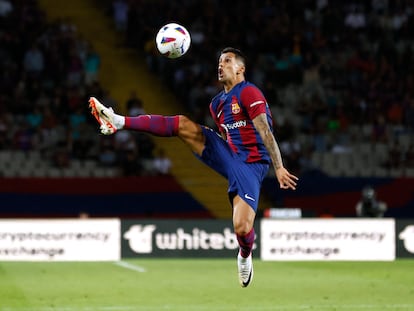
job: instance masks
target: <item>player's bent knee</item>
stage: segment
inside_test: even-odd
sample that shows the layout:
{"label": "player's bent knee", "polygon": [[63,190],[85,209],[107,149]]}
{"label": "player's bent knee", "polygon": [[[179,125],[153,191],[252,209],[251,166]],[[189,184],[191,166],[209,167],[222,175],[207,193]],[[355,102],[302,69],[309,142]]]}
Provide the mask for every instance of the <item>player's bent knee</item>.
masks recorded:
{"label": "player's bent knee", "polygon": [[251,222],[245,221],[238,221],[234,223],[234,231],[237,235],[241,236],[245,236],[246,235],[250,232],[252,228],[252,224],[249,223]]}
{"label": "player's bent knee", "polygon": [[198,127],[199,127],[196,123],[186,116],[184,115],[178,115],[179,119],[179,125],[178,130],[179,134],[184,135],[188,135],[192,133],[194,134],[198,132]]}
{"label": "player's bent knee", "polygon": [[188,117],[183,115],[179,115],[179,120],[178,133],[180,137],[185,138],[195,139],[201,137],[202,133],[201,126],[193,121],[189,118]]}
{"label": "player's bent knee", "polygon": [[196,123],[186,116],[182,115],[179,115],[179,121],[178,134],[179,138],[183,140],[192,150],[198,154],[200,154],[204,148],[205,139],[200,125]]}

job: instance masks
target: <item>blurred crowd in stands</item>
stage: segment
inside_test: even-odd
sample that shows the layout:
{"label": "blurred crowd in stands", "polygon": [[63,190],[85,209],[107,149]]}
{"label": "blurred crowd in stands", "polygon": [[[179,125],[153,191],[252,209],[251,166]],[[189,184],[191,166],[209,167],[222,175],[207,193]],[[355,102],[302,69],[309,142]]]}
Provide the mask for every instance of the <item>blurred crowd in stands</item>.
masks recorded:
{"label": "blurred crowd in stands", "polygon": [[[315,167],[312,156],[317,153],[352,153],[354,148],[362,144],[385,144],[387,156],[381,160],[385,168],[414,167],[414,0],[371,0],[359,1],[318,0],[242,1],[194,0],[172,1],[148,0],[95,0],[96,5],[113,19],[114,28],[124,39],[123,44],[142,53],[150,69],[173,90],[180,100],[188,114],[201,123],[214,126],[208,114],[209,99],[221,88],[216,82],[218,53],[223,47],[232,46],[242,49],[248,58],[248,79],[262,88],[274,114],[276,135],[289,168],[299,174]],[[36,0],[0,0],[0,150],[35,150],[57,167],[69,166],[71,159],[94,159],[103,167],[119,167],[122,174],[155,174],[169,171],[170,164],[161,150],[156,150],[151,137],[146,134],[123,132],[107,137],[97,134],[97,125],[90,115],[86,104],[90,93],[99,98],[108,106],[120,105],[99,83],[100,56],[95,51],[92,43],[81,36],[72,22],[66,19],[48,23],[43,12],[39,10]],[[193,37],[190,51],[182,59],[168,60],[159,55],[155,47],[155,34],[162,25],[172,21],[179,22],[187,27]],[[137,93],[132,92],[126,104],[130,115],[144,114],[144,106]],[[162,172],[154,167],[154,158],[162,158]],[[148,169],[148,159],[152,163]]]}
{"label": "blurred crowd in stands", "polygon": [[[57,20],[52,23],[46,21],[45,13],[40,10],[36,0],[0,0],[0,152],[11,151],[23,151],[28,154],[34,154],[52,167],[64,169],[70,167],[72,161],[95,160],[101,167],[118,167],[120,174],[129,175],[156,174],[158,171],[156,167],[145,165],[145,160],[152,161],[157,158],[154,149],[154,144],[149,135],[136,133],[122,133],[109,137],[98,135],[97,125],[88,111],[88,99],[91,94],[103,100],[107,105],[116,107],[117,101],[111,97],[109,91],[102,88],[99,82],[100,55],[94,50],[93,43],[82,37],[73,23],[68,19]],[[131,97],[126,104],[131,114],[142,114],[142,103],[135,93],[131,93]],[[169,169],[162,167],[162,173],[169,173]]]}

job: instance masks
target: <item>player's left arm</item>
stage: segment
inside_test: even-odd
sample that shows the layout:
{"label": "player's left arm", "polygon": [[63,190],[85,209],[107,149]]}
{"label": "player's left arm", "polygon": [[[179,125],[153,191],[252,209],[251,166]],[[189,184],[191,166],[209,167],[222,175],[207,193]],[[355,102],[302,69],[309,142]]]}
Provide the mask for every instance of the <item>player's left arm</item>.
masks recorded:
{"label": "player's left arm", "polygon": [[286,168],[284,167],[281,154],[280,149],[272,132],[268,122],[266,113],[261,113],[252,120],[254,125],[260,136],[268,152],[272,162],[275,172],[277,178],[281,188],[285,189],[289,188],[295,190],[296,188],[298,178],[294,175],[288,172]]}
{"label": "player's left arm", "polygon": [[265,98],[261,91],[256,87],[251,85],[244,88],[241,93],[241,100],[246,110],[262,140],[270,156],[279,184],[282,189],[296,189],[296,182],[298,178],[287,171],[283,164],[281,153],[268,121],[266,110],[267,103]]}

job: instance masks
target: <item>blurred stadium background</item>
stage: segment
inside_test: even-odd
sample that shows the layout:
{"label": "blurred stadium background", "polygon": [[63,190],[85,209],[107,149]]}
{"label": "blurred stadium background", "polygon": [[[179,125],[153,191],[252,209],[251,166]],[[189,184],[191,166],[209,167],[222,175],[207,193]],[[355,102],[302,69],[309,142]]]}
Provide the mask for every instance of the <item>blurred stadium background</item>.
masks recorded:
{"label": "blurred stadium background", "polygon": [[[413,217],[414,162],[413,9],[413,1],[248,1],[239,3],[210,1],[136,1],[132,0],[72,1],[68,4],[44,0],[19,1],[5,0],[1,2],[0,20],[2,30],[1,43],[0,158],[2,217],[76,216],[82,213],[92,216],[166,216],[187,211],[190,217],[230,218],[225,181],[202,166],[176,139],[157,139],[145,134],[123,132],[111,137],[97,136],[97,127],[88,112],[87,100],[92,94],[120,112],[135,115],[146,112],[167,114],[186,113],[202,123],[212,124],[207,111],[210,96],[216,92],[216,60],[218,51],[229,44],[241,48],[249,56],[248,78],[263,89],[274,114],[275,130],[287,167],[301,177],[297,192],[279,191],[271,172],[264,185],[260,211],[270,207],[294,207],[302,209],[304,215],[314,216],[355,217],[355,206],[365,185],[373,185],[380,199],[388,204],[387,217]],[[174,61],[161,58],[154,49],[154,35],[163,23],[175,20],[187,26],[194,37],[191,50],[184,58]],[[131,207],[128,211],[116,206],[100,208],[125,193],[131,200],[118,200]],[[110,184],[111,191],[102,197],[105,188],[102,184]],[[77,201],[69,207],[55,208],[72,200]],[[170,212],[158,214],[168,202]],[[164,194],[174,192],[174,200]],[[147,187],[156,194],[150,197]],[[164,163],[164,171],[156,163]],[[167,163],[158,159],[168,157]],[[85,185],[92,191],[90,197]]]}

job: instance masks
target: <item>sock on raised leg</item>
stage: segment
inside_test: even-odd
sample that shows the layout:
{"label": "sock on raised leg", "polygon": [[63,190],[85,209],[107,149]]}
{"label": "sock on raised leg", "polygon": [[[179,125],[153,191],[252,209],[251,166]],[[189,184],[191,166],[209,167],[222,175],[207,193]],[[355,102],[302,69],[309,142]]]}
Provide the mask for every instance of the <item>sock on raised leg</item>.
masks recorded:
{"label": "sock on raised leg", "polygon": [[135,117],[125,117],[125,123],[123,127],[124,129],[128,129],[146,132],[158,136],[166,137],[175,136],[178,134],[179,116],[173,116],[151,115],[142,115]]}
{"label": "sock on raised leg", "polygon": [[116,128],[116,129],[120,130],[118,129],[123,129],[125,125],[125,117],[114,113],[113,117],[113,121]]}

